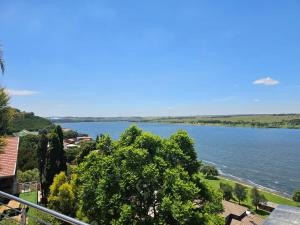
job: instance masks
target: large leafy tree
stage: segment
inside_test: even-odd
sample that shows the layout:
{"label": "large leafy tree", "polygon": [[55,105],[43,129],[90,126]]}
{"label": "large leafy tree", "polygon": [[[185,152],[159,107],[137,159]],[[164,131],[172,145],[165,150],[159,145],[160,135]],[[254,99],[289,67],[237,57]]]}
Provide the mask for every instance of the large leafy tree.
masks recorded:
{"label": "large leafy tree", "polygon": [[215,224],[213,225],[224,224],[224,220],[217,214],[222,211],[221,195],[206,185],[198,172],[198,163],[192,140],[184,130],[176,133],[169,139],[162,139],[157,136],[144,132],[135,126],[131,126],[121,135],[120,139],[111,149],[107,137],[103,140],[104,148],[110,150],[90,153],[79,166],[78,170],[79,196],[79,210],[77,214],[86,219],[88,223],[103,224]]}
{"label": "large leafy tree", "polygon": [[240,205],[240,202],[246,200],[247,196],[247,190],[245,186],[238,183],[236,183],[234,189],[234,193],[237,198],[239,202]]}
{"label": "large leafy tree", "polygon": [[223,194],[223,198],[228,201],[232,199],[233,199],[233,189],[231,185],[230,184],[221,182],[220,185],[219,184],[221,190]]}
{"label": "large leafy tree", "polygon": [[37,168],[38,168],[38,163],[37,150],[39,141],[39,137],[35,135],[27,135],[25,136],[20,138],[19,150],[18,157],[18,161],[17,165],[18,169],[22,171],[31,170]]}
{"label": "large leafy tree", "polygon": [[261,203],[265,203],[266,201],[266,199],[264,195],[260,193],[258,189],[255,187],[253,187],[251,191],[251,195],[252,203],[255,207],[257,212],[258,207]]}

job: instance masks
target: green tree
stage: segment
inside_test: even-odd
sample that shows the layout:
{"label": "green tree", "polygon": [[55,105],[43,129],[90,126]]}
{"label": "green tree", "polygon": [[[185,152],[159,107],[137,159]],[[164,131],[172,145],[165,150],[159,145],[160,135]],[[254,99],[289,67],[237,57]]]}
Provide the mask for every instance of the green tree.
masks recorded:
{"label": "green tree", "polygon": [[62,171],[67,171],[66,160],[67,162],[65,154],[63,140],[64,142],[64,137],[63,132],[61,126],[57,125],[54,129],[53,132],[57,134],[59,139],[60,147],[58,150],[59,151],[58,155],[59,169],[57,170]]}
{"label": "green tree", "polygon": [[185,156],[186,160],[185,165],[182,166],[189,172],[190,176],[191,175],[194,173],[198,172],[200,167],[200,163],[197,159],[197,154],[194,147],[194,142],[192,138],[190,138],[187,132],[183,130],[180,130],[178,131],[170,137],[170,140],[176,143],[182,151]]}
{"label": "green tree", "polygon": [[76,159],[77,159],[81,152],[80,148],[78,147],[71,147],[73,148],[68,148],[65,152],[66,159],[67,163],[76,163]]}
{"label": "green tree", "polygon": [[[86,218],[88,223],[103,224],[205,224],[224,224],[224,220],[218,215],[222,210],[221,195],[206,185],[202,178],[200,173],[189,171],[185,168],[190,168],[188,162],[194,163],[190,156],[197,153],[190,152],[195,147],[183,144],[187,139],[183,140],[175,134],[172,139],[161,139],[160,137],[144,132],[135,126],[131,126],[121,135],[120,140],[115,143],[114,150],[107,154],[102,151],[90,153],[79,165],[77,173],[78,175],[78,194],[79,210],[77,214],[80,218]],[[186,151],[188,146],[190,151]]]}
{"label": "green tree", "polygon": [[218,176],[219,175],[218,170],[213,166],[209,165],[205,165],[201,167],[200,172],[202,172],[207,178],[212,177]]}
{"label": "green tree", "polygon": [[66,215],[74,217],[75,216],[76,208],[76,187],[73,185],[77,183],[76,182],[77,176],[75,175],[72,176],[71,181],[69,181],[67,176],[66,176],[65,172],[61,172],[55,176],[52,184],[50,187],[50,193],[48,199],[48,204],[49,208],[53,209]]}
{"label": "green tree", "polygon": [[69,131],[64,131],[63,134],[64,139],[78,138],[77,137],[79,136],[78,132],[71,130],[67,130]]}
{"label": "green tree", "polygon": [[251,189],[251,194],[252,204],[255,206],[256,210],[257,211],[259,204],[266,202],[266,199],[264,195],[260,193],[256,187],[253,187],[252,191]]}
{"label": "green tree", "polygon": [[240,205],[240,202],[246,200],[247,196],[247,192],[246,187],[238,183],[236,183],[234,189],[234,193],[237,198],[239,202]]}
{"label": "green tree", "polygon": [[38,163],[37,150],[39,141],[39,137],[35,135],[27,135],[20,138],[19,150],[18,157],[17,168],[22,171],[31,170],[35,168],[38,168]]}
{"label": "green tree", "polygon": [[105,154],[109,154],[113,151],[114,147],[113,141],[109,135],[107,134],[101,134],[99,137],[97,134],[98,140],[97,142],[96,140],[97,145],[96,143],[96,148],[103,152]]}
{"label": "green tree", "polygon": [[35,169],[24,171],[25,172],[19,171],[17,173],[17,179],[19,183],[34,182],[38,182],[39,180],[39,171],[36,167]]}
{"label": "green tree", "polygon": [[228,201],[232,199],[233,197],[233,189],[231,185],[226,183],[221,182],[220,184],[220,188],[223,193],[223,198]]}
{"label": "green tree", "polygon": [[47,151],[46,156],[44,171],[44,175],[45,179],[44,186],[45,190],[44,191],[46,196],[48,196],[49,190],[49,188],[53,181],[55,175],[61,172],[62,171],[66,171],[67,169],[64,153],[64,151],[62,148],[61,144],[60,139],[57,133],[53,132],[51,133],[50,133],[48,138],[49,140],[49,147]]}
{"label": "green tree", "polygon": [[78,164],[82,162],[85,157],[91,153],[89,152],[96,150],[96,142],[94,141],[87,141],[89,142],[85,142],[81,144],[80,148],[80,152],[77,158],[77,162]]}
{"label": "green tree", "polygon": [[296,190],[293,195],[293,200],[297,202],[300,202],[300,189],[298,190]]}
{"label": "green tree", "polygon": [[45,167],[47,154],[48,138],[46,135],[47,134],[41,134],[39,140],[37,148],[37,153],[38,167],[40,178],[41,188],[41,192],[43,200],[44,202],[46,198],[47,181],[46,183],[46,172]]}
{"label": "green tree", "polygon": [[136,138],[142,134],[142,130],[137,127],[136,125],[132,125],[121,134],[119,143],[120,143],[121,146],[129,146],[133,144],[135,142]]}

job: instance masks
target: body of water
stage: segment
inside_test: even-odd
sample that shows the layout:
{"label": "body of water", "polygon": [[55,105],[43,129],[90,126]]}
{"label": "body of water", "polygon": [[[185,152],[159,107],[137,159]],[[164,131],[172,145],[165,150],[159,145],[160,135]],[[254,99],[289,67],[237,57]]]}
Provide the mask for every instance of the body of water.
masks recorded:
{"label": "body of water", "polygon": [[[184,124],[139,123],[135,123],[142,129],[164,137],[168,137],[179,129],[185,129],[194,140],[199,159],[216,165],[219,170],[226,175],[236,179],[240,179],[245,182],[251,183],[287,194],[291,195],[295,189],[300,189],[300,130],[284,129],[268,129],[246,128],[217,127],[201,126],[196,126]],[[114,139],[118,139],[120,135],[131,123],[127,122],[83,122],[81,123],[60,123],[63,128],[70,128],[82,133],[86,133],[95,138],[97,134],[104,133],[109,133]]]}

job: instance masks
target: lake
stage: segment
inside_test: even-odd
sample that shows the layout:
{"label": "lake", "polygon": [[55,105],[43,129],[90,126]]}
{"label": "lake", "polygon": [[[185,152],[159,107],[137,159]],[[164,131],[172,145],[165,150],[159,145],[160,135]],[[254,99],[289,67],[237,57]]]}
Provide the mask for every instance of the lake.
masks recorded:
{"label": "lake", "polygon": [[[197,126],[185,124],[138,123],[135,123],[142,129],[164,137],[168,137],[179,129],[185,129],[194,140],[199,159],[213,164],[225,175],[249,183],[255,184],[258,186],[264,187],[286,194],[291,195],[295,189],[300,189],[300,130],[286,129],[269,129],[224,127]],[[132,123],[128,122],[83,122],[81,123],[61,123],[62,127],[76,130],[81,133],[86,133],[95,138],[97,134],[104,133],[110,134],[114,139],[118,139],[119,135]]]}

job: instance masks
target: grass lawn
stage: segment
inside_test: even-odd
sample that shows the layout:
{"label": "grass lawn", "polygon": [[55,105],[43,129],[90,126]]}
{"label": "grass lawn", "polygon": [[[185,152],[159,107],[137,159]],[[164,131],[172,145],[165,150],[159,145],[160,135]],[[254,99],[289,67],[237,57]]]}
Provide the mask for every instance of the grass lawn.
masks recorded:
{"label": "grass lawn", "polygon": [[[265,196],[267,200],[274,203],[292,206],[295,206],[300,207],[300,203],[298,203],[290,199],[268,192],[264,190],[260,190],[261,193]],[[233,187],[238,182],[221,177],[219,177],[215,179],[206,179],[203,175],[203,177],[208,184],[213,187],[219,190],[219,186],[220,182],[226,183],[231,185]],[[255,207],[253,206],[252,205],[250,196],[251,186],[245,185],[247,188],[248,195],[246,200],[240,203],[253,211],[255,210]],[[259,209],[256,213],[265,219],[269,214],[270,213]],[[233,201],[238,203],[238,202],[235,198]]]}
{"label": "grass lawn", "polygon": [[22,193],[20,194],[20,198],[35,204],[37,204],[37,192],[35,191],[31,191],[33,192]]}

